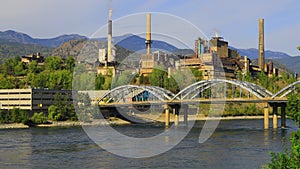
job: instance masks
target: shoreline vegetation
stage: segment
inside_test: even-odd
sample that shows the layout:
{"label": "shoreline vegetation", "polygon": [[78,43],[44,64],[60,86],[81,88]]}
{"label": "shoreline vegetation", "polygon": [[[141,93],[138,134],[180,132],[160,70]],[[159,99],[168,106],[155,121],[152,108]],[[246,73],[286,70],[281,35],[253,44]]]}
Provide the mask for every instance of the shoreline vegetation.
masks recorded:
{"label": "shoreline vegetation", "polygon": [[[43,128],[44,127],[65,127],[86,126],[96,126],[117,125],[126,125],[131,124],[130,122],[117,118],[111,117],[113,118],[105,119],[101,119],[95,120],[91,122],[70,121],[53,122],[49,124],[38,124],[34,126],[30,126],[20,123],[14,123],[0,124],[0,129],[27,129],[33,127]],[[188,119],[189,121],[193,121],[193,120],[197,121],[212,120],[233,120],[262,119],[265,117],[261,116],[237,116],[217,117],[206,117],[202,116],[190,115]],[[162,115],[156,119],[155,119],[154,123],[164,123],[164,118],[163,120],[164,115]],[[151,119],[154,117],[152,116],[146,115],[141,115],[138,117],[146,117],[147,119]],[[179,120],[181,122],[183,122],[183,116],[181,117],[180,115]],[[175,122],[171,114],[171,123]],[[272,118],[270,115],[270,119]]]}

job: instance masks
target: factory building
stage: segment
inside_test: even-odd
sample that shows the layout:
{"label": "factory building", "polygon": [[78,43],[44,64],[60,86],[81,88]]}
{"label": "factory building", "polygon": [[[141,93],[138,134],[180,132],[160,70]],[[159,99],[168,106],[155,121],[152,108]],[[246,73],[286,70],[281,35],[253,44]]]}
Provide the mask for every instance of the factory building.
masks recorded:
{"label": "factory building", "polygon": [[42,56],[41,55],[38,51],[36,54],[32,54],[27,56],[22,56],[21,58],[21,62],[26,63],[32,63],[30,62],[35,61],[39,64],[45,63],[44,62],[44,57]]}

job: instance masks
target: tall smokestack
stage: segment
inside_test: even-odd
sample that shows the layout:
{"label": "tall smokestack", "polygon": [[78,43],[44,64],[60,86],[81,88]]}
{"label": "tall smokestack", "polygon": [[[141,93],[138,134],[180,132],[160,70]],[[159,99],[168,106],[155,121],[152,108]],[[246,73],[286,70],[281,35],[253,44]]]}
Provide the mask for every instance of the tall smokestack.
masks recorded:
{"label": "tall smokestack", "polygon": [[258,65],[261,71],[264,71],[264,64],[265,60],[264,51],[264,19],[259,19],[259,40],[258,53],[259,51],[258,56],[259,54],[258,59]]}
{"label": "tall smokestack", "polygon": [[108,18],[108,51],[107,58],[107,62],[111,62],[113,61],[111,56],[112,54],[112,18],[111,20],[112,16],[112,11],[110,8]]}
{"label": "tall smokestack", "polygon": [[151,52],[151,14],[148,13],[146,16],[146,42],[145,40],[147,54],[150,54]]}

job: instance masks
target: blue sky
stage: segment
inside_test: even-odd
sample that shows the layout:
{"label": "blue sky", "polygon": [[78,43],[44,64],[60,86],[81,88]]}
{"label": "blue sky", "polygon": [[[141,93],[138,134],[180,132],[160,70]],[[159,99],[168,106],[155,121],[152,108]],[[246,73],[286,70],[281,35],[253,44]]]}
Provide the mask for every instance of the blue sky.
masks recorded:
{"label": "blue sky", "polygon": [[10,29],[26,33],[35,38],[45,38],[54,37],[63,34],[68,34],[75,33],[87,36],[90,36],[107,22],[107,12],[109,8],[113,8],[113,19],[117,19],[132,14],[140,12],[160,12],[167,13],[181,17],[192,23],[204,32],[207,36],[211,36],[216,32],[223,36],[232,46],[240,48],[257,48],[257,34],[258,18],[265,18],[265,38],[266,50],[282,51],[292,55],[300,55],[296,47],[300,45],[300,0],[250,0],[246,1],[240,0],[179,0],[87,0],[83,1],[65,0],[28,0],[24,1],[16,0],[1,0],[0,11],[0,30],[3,31]]}

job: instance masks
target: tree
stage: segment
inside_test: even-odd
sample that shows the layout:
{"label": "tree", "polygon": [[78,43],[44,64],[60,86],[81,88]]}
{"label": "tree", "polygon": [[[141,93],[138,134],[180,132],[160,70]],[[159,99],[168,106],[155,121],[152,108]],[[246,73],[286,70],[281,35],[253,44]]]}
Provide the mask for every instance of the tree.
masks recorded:
{"label": "tree", "polygon": [[164,67],[160,66],[156,66],[158,67],[153,68],[152,72],[149,77],[150,84],[153,86],[165,87],[164,86],[164,78],[166,74],[167,76],[167,73]]}
{"label": "tree", "polygon": [[132,72],[127,70],[121,73],[123,74],[120,75],[116,75],[112,80],[112,88],[118,87],[118,86],[131,84],[132,80],[136,78],[135,74],[132,74]]}
{"label": "tree", "polygon": [[96,76],[95,83],[95,89],[98,90],[103,90],[103,86],[105,82],[105,77],[101,74],[100,74]]}
{"label": "tree", "polygon": [[23,76],[27,74],[27,69],[25,64],[20,61],[18,63],[14,68],[14,74],[17,76]]}
{"label": "tree", "polygon": [[273,152],[271,154],[272,157],[271,161],[267,166],[267,168],[274,169],[295,169],[299,168],[300,160],[300,130],[296,131],[298,132],[292,133],[292,134],[290,138],[291,143],[291,147],[290,151],[286,150],[285,151],[284,153],[277,153],[277,154]]}
{"label": "tree", "polygon": [[64,96],[61,94],[56,94],[55,99],[55,104],[50,106],[49,105],[48,112],[48,116],[49,120],[57,121],[76,120],[77,120],[77,116],[76,115],[75,110],[72,104],[68,103],[68,95]]}
{"label": "tree", "polygon": [[61,69],[62,65],[62,58],[58,56],[49,56],[51,57],[47,57],[45,61],[45,66],[46,70],[52,71]]}
{"label": "tree", "polygon": [[289,96],[287,106],[287,115],[291,117],[294,120],[298,122],[298,123],[300,127],[300,98],[295,94],[293,94]]}
{"label": "tree", "polygon": [[19,57],[15,57],[15,58],[10,59],[5,62],[4,65],[4,72],[2,72],[6,75],[15,75],[15,71],[14,69],[18,64],[21,60]]}
{"label": "tree", "polygon": [[194,76],[194,77],[196,81],[200,81],[203,80],[203,75],[202,71],[196,68],[191,68],[191,71]]}
{"label": "tree", "polygon": [[258,75],[258,79],[261,86],[267,89],[269,84],[268,77],[262,70]]}
{"label": "tree", "polygon": [[35,114],[31,117],[31,121],[36,124],[47,124],[48,123],[47,118],[47,116],[46,118],[43,112],[39,112],[41,113],[33,113]]}
{"label": "tree", "polygon": [[38,65],[36,61],[34,59],[28,66],[28,72],[31,73],[38,73],[39,71]]}
{"label": "tree", "polygon": [[71,72],[72,72],[75,66],[75,60],[72,56],[68,56],[66,60],[65,59],[66,70],[70,71]]}

